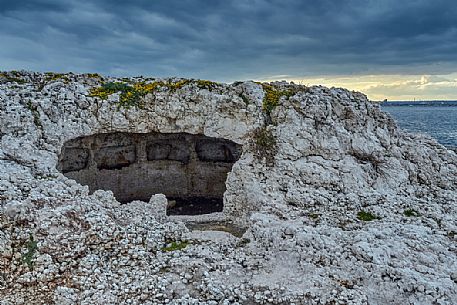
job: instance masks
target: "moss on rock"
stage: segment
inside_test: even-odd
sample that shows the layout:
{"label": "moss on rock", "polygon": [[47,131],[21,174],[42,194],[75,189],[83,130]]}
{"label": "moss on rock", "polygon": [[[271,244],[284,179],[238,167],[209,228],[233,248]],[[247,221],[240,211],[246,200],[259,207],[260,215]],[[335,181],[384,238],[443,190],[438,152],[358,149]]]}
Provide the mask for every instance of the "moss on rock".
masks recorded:
{"label": "moss on rock", "polygon": [[277,143],[276,138],[271,129],[265,127],[261,127],[253,131],[253,146],[254,154],[259,161],[265,160],[267,165],[273,165],[274,161],[277,151]]}

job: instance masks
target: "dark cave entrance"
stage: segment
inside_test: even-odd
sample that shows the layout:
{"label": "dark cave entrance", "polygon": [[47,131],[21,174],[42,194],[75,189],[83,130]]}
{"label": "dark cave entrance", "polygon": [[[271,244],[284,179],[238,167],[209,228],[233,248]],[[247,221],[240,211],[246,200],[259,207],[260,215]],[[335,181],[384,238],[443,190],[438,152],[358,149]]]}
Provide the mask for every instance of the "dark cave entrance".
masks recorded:
{"label": "dark cave entrance", "polygon": [[223,211],[223,197],[189,197],[187,198],[169,198],[169,206],[167,209],[167,215],[197,215],[206,214]]}
{"label": "dark cave entrance", "polygon": [[88,186],[91,192],[98,189],[111,190],[118,201],[122,203],[127,203],[135,200],[148,201],[152,195],[160,193],[165,194],[170,202],[166,215],[197,215],[223,211],[223,194],[226,189],[225,182],[228,173],[241,154],[241,146],[228,140],[184,133],[167,134],[163,133],[149,133],[145,134],[131,133],[109,133],[77,138],[66,142],[62,149],[57,168],[66,176]]}

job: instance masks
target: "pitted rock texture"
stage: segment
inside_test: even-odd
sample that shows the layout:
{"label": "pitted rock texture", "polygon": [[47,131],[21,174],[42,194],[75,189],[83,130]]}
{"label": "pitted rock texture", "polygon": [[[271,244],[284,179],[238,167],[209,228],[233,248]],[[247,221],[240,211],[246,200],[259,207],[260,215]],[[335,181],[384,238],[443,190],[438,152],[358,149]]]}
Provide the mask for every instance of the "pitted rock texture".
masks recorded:
{"label": "pitted rock texture", "polygon": [[83,185],[88,185],[91,192],[99,189],[112,191],[117,200],[124,203],[136,200],[148,201],[152,195],[162,193],[171,198],[183,198],[198,197],[218,199],[222,200],[226,188],[225,183],[227,175],[235,161],[239,159],[241,152],[241,146],[228,140],[181,133],[168,134],[154,133],[106,133],[77,138],[66,142],[59,157],[58,169],[68,177],[75,180]]}
{"label": "pitted rock texture", "polygon": [[[392,119],[362,94],[334,88],[300,86],[284,83],[271,84],[277,91],[287,91],[269,114],[262,105],[266,92],[262,84],[246,82],[229,85],[189,81],[182,86],[159,86],[141,100],[141,107],[119,108],[119,93],[112,94],[105,100],[89,96],[89,90],[108,82],[176,84],[182,79],[111,78],[94,75],[56,75],[22,72],[0,73],[0,304],[344,304],[454,304],[457,297],[457,155],[429,137],[401,132]],[[110,191],[97,190],[92,195],[88,188],[65,176],[57,168],[66,143],[78,138],[112,133],[184,133],[228,140],[242,146],[242,153],[227,176],[223,211],[202,219],[241,228],[242,237],[230,234],[231,229],[216,225],[200,231],[194,229],[200,218],[166,217],[167,198],[159,193],[147,200],[120,204]],[[260,142],[252,136],[258,128],[265,128],[275,136],[277,152],[271,165],[255,156],[253,146]],[[79,161],[67,159],[67,174],[87,167],[90,162],[102,161],[83,148],[73,151]],[[108,160],[102,166],[121,171],[137,160],[127,141],[122,149],[112,152],[125,156],[123,166]],[[171,157],[166,148],[149,151],[150,158]],[[366,222],[356,216],[363,210],[376,218]],[[183,159],[180,152],[172,158]]]}

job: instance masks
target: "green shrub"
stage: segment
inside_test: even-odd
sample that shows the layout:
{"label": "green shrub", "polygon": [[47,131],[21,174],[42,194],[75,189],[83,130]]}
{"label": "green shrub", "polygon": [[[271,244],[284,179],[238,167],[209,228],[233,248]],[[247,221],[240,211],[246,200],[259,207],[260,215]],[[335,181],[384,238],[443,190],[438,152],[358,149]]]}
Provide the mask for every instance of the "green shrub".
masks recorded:
{"label": "green shrub", "polygon": [[417,217],[421,216],[420,213],[413,209],[406,209],[403,214],[407,217]]}
{"label": "green shrub", "polygon": [[274,108],[278,106],[280,102],[280,97],[284,96],[288,98],[292,96],[298,92],[298,90],[294,89],[280,90],[276,89],[273,85],[272,85],[264,83],[261,84],[265,92],[263,103],[262,107],[266,114],[270,115]]}
{"label": "green shrub", "polygon": [[[141,107],[141,99],[147,95],[147,94],[155,92],[159,88],[168,88],[169,91],[173,92],[193,82],[192,80],[183,79],[175,82],[171,82],[157,81],[149,83],[141,82],[136,83],[112,82],[106,83],[98,87],[90,89],[90,96],[106,99],[111,95],[118,92],[120,93],[118,104],[118,109],[122,107],[127,109],[133,106],[137,107]],[[200,88],[213,88],[216,83],[207,81],[197,80],[196,85]]]}
{"label": "green shrub", "polygon": [[134,106],[139,106],[140,98],[146,94],[144,89],[140,91],[140,88],[136,89],[130,85],[125,83],[117,82],[109,82],[104,84],[99,87],[93,88],[90,91],[90,96],[97,97],[103,99],[107,99],[111,95],[115,93],[120,92],[120,96],[118,104],[118,109],[122,107],[127,108]]}
{"label": "green shrub", "polygon": [[357,217],[359,220],[366,221],[370,221],[379,219],[381,218],[369,212],[365,211],[362,210],[357,213]]}
{"label": "green shrub", "polygon": [[320,216],[321,215],[314,213],[312,213],[308,215],[308,217],[314,220],[317,220]]}
{"label": "green shrub", "polygon": [[35,125],[40,128],[43,127],[40,119],[40,115],[37,106],[34,106],[30,100],[27,104],[27,107],[31,112],[33,116],[34,122]]}
{"label": "green shrub", "polygon": [[276,138],[273,133],[272,130],[266,127],[262,127],[254,130],[253,134],[254,154],[259,161],[265,160],[268,166],[274,164],[274,159],[276,155],[277,151],[277,143]]}
{"label": "green shrub", "polygon": [[162,248],[161,250],[164,252],[169,252],[174,251],[181,250],[187,247],[189,243],[187,241],[183,241],[179,242],[173,241],[170,245]]}
{"label": "green shrub", "polygon": [[32,270],[34,265],[33,258],[38,248],[37,245],[37,241],[35,241],[32,235],[30,233],[29,240],[26,245],[27,251],[25,254],[22,254],[22,261],[26,263],[30,270]]}
{"label": "green shrub", "polygon": [[273,110],[273,109],[279,105],[279,101],[281,96],[281,92],[277,90],[272,86],[268,84],[262,84],[263,90],[264,88],[265,93],[263,101],[263,110],[268,114],[270,114]]}
{"label": "green shrub", "polygon": [[99,87],[93,88],[90,91],[90,95],[94,97],[98,97],[102,99],[107,99],[109,95],[119,92],[123,93],[129,91],[127,90],[131,90],[130,86],[124,83],[116,82],[109,82],[104,84]]}
{"label": "green shrub", "polygon": [[62,80],[64,83],[68,83],[70,80],[66,74],[60,73],[46,72],[45,75],[46,75],[45,80],[48,81]]}
{"label": "green shrub", "polygon": [[204,80],[196,80],[196,83],[199,88],[211,90],[215,88],[218,84],[218,83],[212,81]]}
{"label": "green shrub", "polygon": [[[1,72],[0,73],[0,78],[4,78],[6,81],[7,82],[14,82],[18,84],[23,84],[27,82],[21,78],[21,74],[20,73],[16,71],[12,71],[11,73]],[[12,74],[13,76],[9,75]]]}
{"label": "green shrub", "polygon": [[86,73],[88,74],[84,74],[89,78],[101,79],[103,78],[100,74],[96,73]]}

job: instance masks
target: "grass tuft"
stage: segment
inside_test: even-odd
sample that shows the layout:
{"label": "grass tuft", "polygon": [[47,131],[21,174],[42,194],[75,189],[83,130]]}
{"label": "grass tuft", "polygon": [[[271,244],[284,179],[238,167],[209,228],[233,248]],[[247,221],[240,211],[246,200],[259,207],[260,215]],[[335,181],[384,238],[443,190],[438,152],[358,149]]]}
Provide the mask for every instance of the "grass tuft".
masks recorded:
{"label": "grass tuft", "polygon": [[417,217],[421,216],[421,214],[415,210],[413,209],[406,209],[403,214],[407,217]]}
{"label": "grass tuft", "polygon": [[164,252],[169,252],[174,251],[181,250],[187,247],[189,243],[186,241],[179,242],[173,241],[170,245],[162,248],[161,250]]}
{"label": "grass tuft", "polygon": [[371,221],[376,220],[381,218],[369,212],[365,211],[362,210],[357,213],[357,217],[359,220],[366,221]]}

